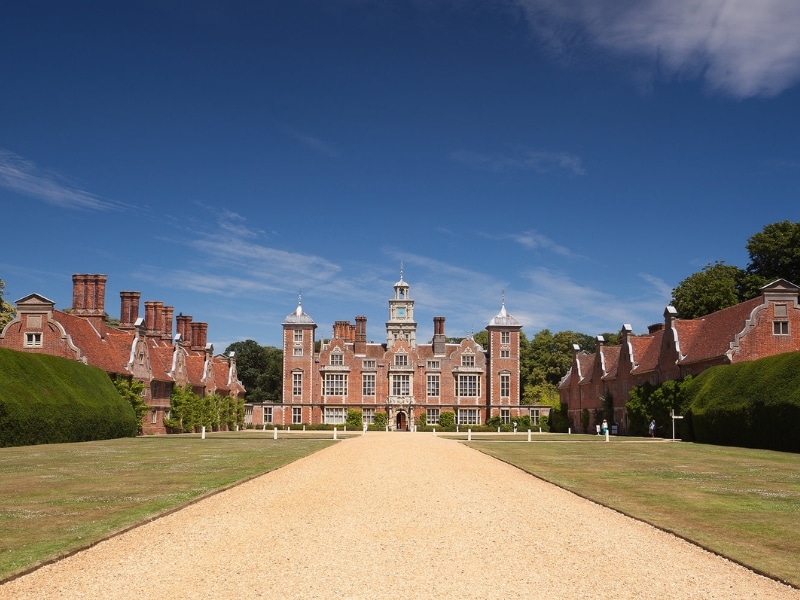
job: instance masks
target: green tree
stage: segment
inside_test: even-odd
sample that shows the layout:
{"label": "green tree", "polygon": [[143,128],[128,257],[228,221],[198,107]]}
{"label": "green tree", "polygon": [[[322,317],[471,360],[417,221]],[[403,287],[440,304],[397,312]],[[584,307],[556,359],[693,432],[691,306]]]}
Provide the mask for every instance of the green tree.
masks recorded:
{"label": "green tree", "polygon": [[150,407],[142,400],[142,393],[144,389],[144,384],[140,381],[123,377],[117,374],[113,379],[114,384],[121,397],[129,402],[134,411],[135,416],[138,429],[137,434],[141,435],[143,431],[143,420]]}
{"label": "green tree", "polygon": [[681,390],[692,379],[689,375],[683,380],[670,380],[656,387],[647,383],[641,386],[637,386],[632,389],[626,406],[629,422],[630,433],[637,435],[647,435],[650,421],[655,419],[658,432],[663,436],[669,429],[671,433],[671,411],[681,414],[684,410],[684,400]]}
{"label": "green tree", "polygon": [[191,385],[187,384],[184,386],[173,386],[171,396],[171,402],[170,417],[164,419],[164,424],[167,428],[175,431],[192,432],[196,427],[201,425],[201,418],[200,397],[192,391]]}
{"label": "green tree", "polygon": [[440,414],[439,424],[442,429],[452,429],[455,425],[455,413],[452,411],[442,411]]}
{"label": "green tree", "polygon": [[713,265],[709,264],[704,267],[702,271],[691,275],[679,283],[677,287],[673,289],[671,304],[676,310],[680,318],[687,319],[698,318],[737,304],[747,299],[741,291],[741,287],[749,280],[746,272],[735,266],[728,265],[720,261]]}
{"label": "green tree", "polygon": [[489,337],[487,329],[483,329],[473,335],[473,340],[480,345],[485,349],[489,349],[488,348]]}
{"label": "green tree", "polygon": [[523,395],[521,404],[530,405],[542,405],[549,406],[556,410],[560,408],[560,399],[557,387],[549,382],[544,381],[537,384],[528,384],[523,391]]}
{"label": "green tree", "polygon": [[783,278],[800,286],[800,223],[794,223],[787,220],[764,226],[762,231],[751,236],[746,245],[750,260],[747,270],[750,274],[759,276],[765,284],[779,278]]}
{"label": "green tree", "polygon": [[379,411],[375,413],[373,426],[377,429],[385,429],[388,423],[388,417],[386,412]]}
{"label": "green tree", "polygon": [[5,286],[5,282],[0,278],[0,331],[15,317],[15,311],[14,307],[3,299],[3,295]]}
{"label": "green tree", "polygon": [[249,402],[280,402],[282,398],[282,365],[282,350],[271,346],[261,346],[254,339],[231,343],[226,349],[226,353],[235,352],[237,371],[238,375],[247,391],[247,398]]}
{"label": "green tree", "polygon": [[362,429],[363,425],[363,418],[362,411],[354,409],[348,409],[346,417],[346,427],[351,430],[358,430]]}

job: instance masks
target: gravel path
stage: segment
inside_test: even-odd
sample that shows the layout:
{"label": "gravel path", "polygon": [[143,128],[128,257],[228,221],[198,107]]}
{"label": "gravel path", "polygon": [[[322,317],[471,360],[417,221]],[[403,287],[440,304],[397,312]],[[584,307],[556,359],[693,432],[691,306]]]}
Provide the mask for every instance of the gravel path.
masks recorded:
{"label": "gravel path", "polygon": [[[101,543],[92,548],[0,586],[0,599],[124,598],[545,598],[549,599],[606,598],[800,599],[800,592],[760,576],[668,534],[577,497],[460,444],[429,434],[373,433],[346,440],[285,467]],[[528,533],[526,523],[538,524]]]}

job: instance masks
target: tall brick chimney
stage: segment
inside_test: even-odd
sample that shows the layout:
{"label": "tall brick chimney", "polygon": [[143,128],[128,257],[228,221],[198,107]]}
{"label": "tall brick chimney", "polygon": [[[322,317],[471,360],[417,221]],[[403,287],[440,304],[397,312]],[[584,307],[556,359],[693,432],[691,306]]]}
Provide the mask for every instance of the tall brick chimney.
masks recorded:
{"label": "tall brick chimney", "polygon": [[73,315],[85,317],[98,328],[104,322],[104,304],[107,275],[101,274],[73,274]]}
{"label": "tall brick chimney", "polygon": [[191,327],[192,317],[183,315],[179,313],[180,314],[176,317],[177,325],[177,332],[181,337],[182,346],[187,347],[191,346],[192,336],[192,329]]}
{"label": "tall brick chimney", "polygon": [[154,304],[154,320],[152,332],[152,336],[159,337],[163,334],[164,316],[164,307],[163,302],[157,301]]}
{"label": "tall brick chimney", "polygon": [[191,350],[205,350],[207,339],[207,330],[208,324],[203,322],[193,322],[191,325]]}
{"label": "tall brick chimney", "polygon": [[367,336],[366,332],[367,328],[367,316],[356,316],[355,320],[356,322],[354,352],[358,355],[366,355],[366,344]]}
{"label": "tall brick chimney", "polygon": [[156,315],[155,308],[156,302],[152,301],[145,301],[145,316],[144,314],[146,334],[151,336],[155,332],[156,324]]}
{"label": "tall brick chimney", "polygon": [[434,355],[441,355],[445,354],[446,339],[445,332],[445,317],[441,316],[435,316],[434,322],[433,351]]}
{"label": "tall brick chimney", "polygon": [[129,330],[133,329],[136,321],[139,315],[140,292],[134,291],[122,291],[120,294],[121,301],[120,322],[120,329]]}
{"label": "tall brick chimney", "polygon": [[171,306],[163,306],[163,322],[162,333],[161,337],[165,340],[172,340],[173,322],[173,318],[174,308]]}

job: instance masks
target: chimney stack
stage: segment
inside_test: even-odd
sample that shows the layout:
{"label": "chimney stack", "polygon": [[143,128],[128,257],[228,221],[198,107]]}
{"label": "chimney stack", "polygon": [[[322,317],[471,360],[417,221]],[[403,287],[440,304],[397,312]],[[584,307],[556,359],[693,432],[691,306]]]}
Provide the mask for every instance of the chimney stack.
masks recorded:
{"label": "chimney stack", "polygon": [[446,338],[445,333],[445,317],[439,316],[435,316],[434,322],[433,351],[434,355],[444,355],[445,353]]}
{"label": "chimney stack", "polygon": [[191,346],[192,338],[192,329],[191,327],[192,317],[180,314],[176,317],[177,325],[177,332],[181,337],[182,344],[187,347]]}
{"label": "chimney stack", "polygon": [[355,338],[354,353],[360,355],[366,355],[366,342],[367,336],[366,332],[367,318],[366,316],[356,316]]}
{"label": "chimney stack", "polygon": [[77,316],[87,317],[98,329],[104,320],[104,304],[107,275],[99,274],[73,274],[73,313]]}
{"label": "chimney stack", "polygon": [[190,345],[192,350],[204,350],[206,346],[207,336],[207,330],[208,324],[203,322],[191,322],[191,343]]}
{"label": "chimney stack", "polygon": [[163,306],[163,322],[162,333],[161,337],[165,340],[172,340],[173,322],[173,316],[174,308],[171,306]]}
{"label": "chimney stack", "polygon": [[135,323],[138,318],[140,297],[140,292],[134,291],[120,291],[121,302],[120,323],[120,329],[129,330],[133,329]]}

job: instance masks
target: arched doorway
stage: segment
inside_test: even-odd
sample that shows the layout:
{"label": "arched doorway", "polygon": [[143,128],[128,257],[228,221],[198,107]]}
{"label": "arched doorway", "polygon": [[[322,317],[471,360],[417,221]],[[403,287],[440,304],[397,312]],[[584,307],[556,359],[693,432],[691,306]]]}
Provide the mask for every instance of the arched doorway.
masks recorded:
{"label": "arched doorway", "polygon": [[396,416],[396,431],[405,431],[407,427],[407,418],[405,412],[399,411]]}

